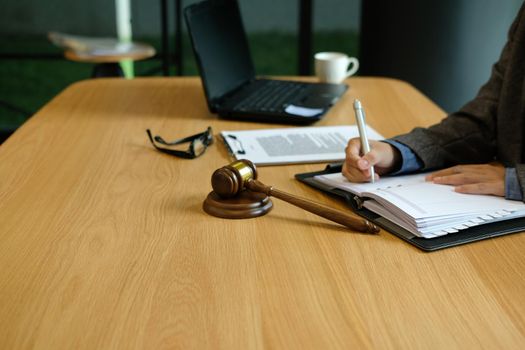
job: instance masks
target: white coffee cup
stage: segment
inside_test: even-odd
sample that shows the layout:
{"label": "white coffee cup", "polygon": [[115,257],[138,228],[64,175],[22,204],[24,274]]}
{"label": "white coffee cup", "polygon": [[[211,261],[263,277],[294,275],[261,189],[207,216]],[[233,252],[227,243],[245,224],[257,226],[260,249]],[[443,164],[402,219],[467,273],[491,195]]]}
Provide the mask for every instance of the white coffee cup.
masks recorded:
{"label": "white coffee cup", "polygon": [[316,75],[321,82],[330,83],[340,83],[348,77],[356,73],[359,67],[359,62],[357,58],[349,56],[343,53],[335,52],[320,52],[315,54],[315,69]]}

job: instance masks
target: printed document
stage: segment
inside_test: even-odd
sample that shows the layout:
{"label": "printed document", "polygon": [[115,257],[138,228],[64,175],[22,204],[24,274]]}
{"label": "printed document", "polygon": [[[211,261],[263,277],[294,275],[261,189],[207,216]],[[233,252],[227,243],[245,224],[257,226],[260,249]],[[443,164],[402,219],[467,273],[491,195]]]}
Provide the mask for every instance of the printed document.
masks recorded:
{"label": "printed document", "polygon": [[[231,154],[237,159],[247,159],[258,165],[269,165],[299,163],[308,163],[341,161],[345,159],[345,148],[350,138],[359,137],[357,126],[353,125],[341,126],[311,127],[252,130],[244,131],[224,131],[220,133]],[[368,138],[378,140],[383,139],[382,135],[367,125]]]}

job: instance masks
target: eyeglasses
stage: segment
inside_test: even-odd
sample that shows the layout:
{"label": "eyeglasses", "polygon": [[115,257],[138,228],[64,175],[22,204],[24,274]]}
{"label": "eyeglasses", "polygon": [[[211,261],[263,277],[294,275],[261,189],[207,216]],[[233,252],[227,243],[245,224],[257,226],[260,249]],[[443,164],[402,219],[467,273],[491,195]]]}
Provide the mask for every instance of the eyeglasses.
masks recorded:
{"label": "eyeglasses", "polygon": [[[196,158],[200,156],[204,153],[208,146],[213,143],[213,135],[212,128],[208,127],[206,131],[201,133],[170,142],[166,142],[161,136],[152,137],[151,131],[148,128],[146,131],[151,142],[154,147],[158,150],[164,153],[183,158],[188,159],[192,159]],[[165,148],[157,146],[156,142],[163,145],[169,146],[173,146],[185,143],[190,142],[188,150],[184,151]]]}

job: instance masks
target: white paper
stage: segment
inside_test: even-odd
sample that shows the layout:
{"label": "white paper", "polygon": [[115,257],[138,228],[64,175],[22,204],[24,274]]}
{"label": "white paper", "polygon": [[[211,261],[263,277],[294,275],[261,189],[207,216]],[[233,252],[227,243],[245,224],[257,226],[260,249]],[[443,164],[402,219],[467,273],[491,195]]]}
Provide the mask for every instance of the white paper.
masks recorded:
{"label": "white paper", "polygon": [[413,234],[422,237],[428,238],[451,233],[476,225],[518,217],[525,216],[525,203],[507,200],[501,197],[486,195],[463,194],[455,192],[453,186],[435,184],[431,182],[425,181],[426,174],[421,174],[393,177],[384,177],[374,183],[350,183],[341,173],[316,176],[315,180],[325,185],[333,186],[369,199],[364,202],[365,207],[406,229]]}
{"label": "white paper", "polygon": [[[308,127],[275,129],[268,129],[241,131],[222,131],[221,135],[232,154],[237,159],[249,159],[257,165],[328,162],[342,161],[345,157],[345,148],[349,139],[359,136],[357,127],[353,125],[345,126]],[[367,127],[368,134],[370,139],[384,139],[381,135],[371,128]]]}

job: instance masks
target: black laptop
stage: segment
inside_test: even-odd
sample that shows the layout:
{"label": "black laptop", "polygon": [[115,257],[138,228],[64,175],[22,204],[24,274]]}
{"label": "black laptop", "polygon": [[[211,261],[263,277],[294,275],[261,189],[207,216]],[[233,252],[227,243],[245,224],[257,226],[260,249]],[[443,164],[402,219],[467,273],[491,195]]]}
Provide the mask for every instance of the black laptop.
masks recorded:
{"label": "black laptop", "polygon": [[309,124],[319,120],[347,89],[347,85],[341,84],[307,83],[267,79],[257,79],[237,0],[207,0],[186,7],[184,13],[194,52],[204,88],[209,110],[225,118],[289,124]]}

